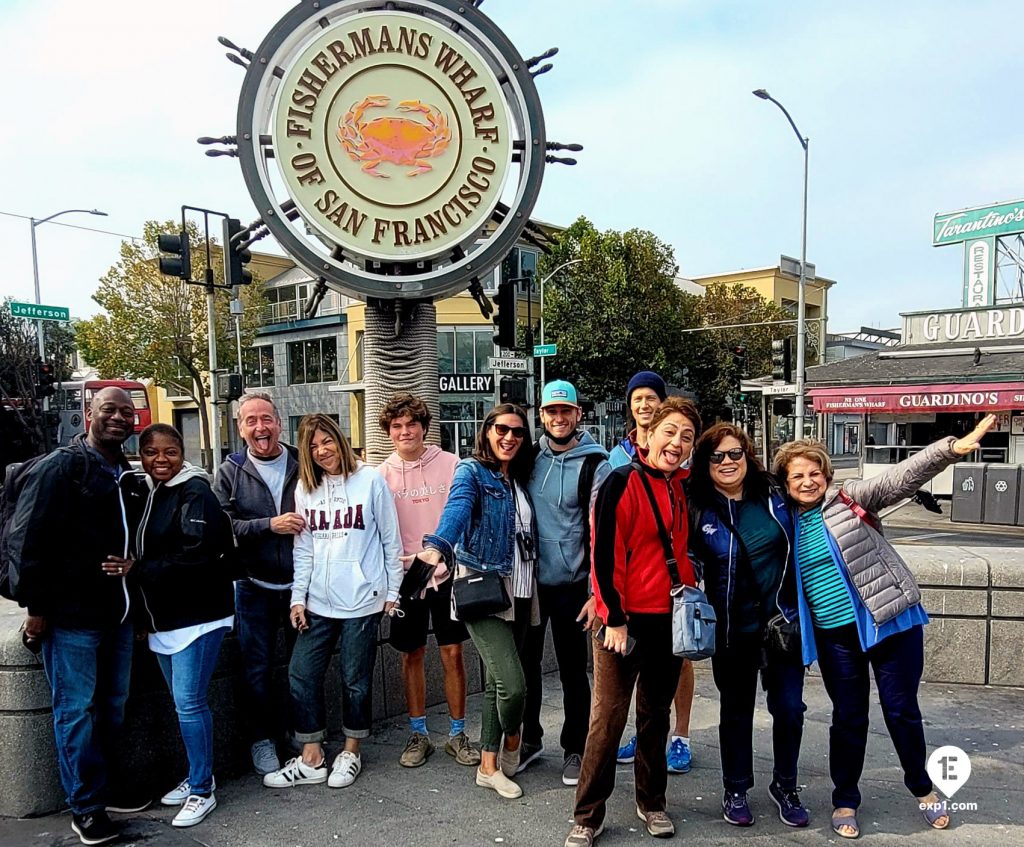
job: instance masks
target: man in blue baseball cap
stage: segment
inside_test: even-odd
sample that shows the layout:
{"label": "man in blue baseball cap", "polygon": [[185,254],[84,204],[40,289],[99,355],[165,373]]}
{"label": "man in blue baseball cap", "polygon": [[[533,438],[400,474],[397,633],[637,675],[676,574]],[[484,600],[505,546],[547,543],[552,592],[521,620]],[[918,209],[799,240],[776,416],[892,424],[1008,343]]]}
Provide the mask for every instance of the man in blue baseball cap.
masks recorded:
{"label": "man in blue baseball cap", "polygon": [[529,629],[523,657],[527,686],[520,771],[539,758],[543,751],[540,717],[542,688],[541,673],[546,628],[550,621],[563,696],[564,715],[560,741],[563,751],[562,780],[565,785],[576,785],[589,725],[591,697],[587,668],[587,634],[578,622],[588,600],[590,564],[590,514],[595,492],[610,472],[606,451],[579,427],[582,414],[576,388],[569,382],[560,379],[543,386],[540,414],[544,432],[538,443],[536,459],[529,487],[537,526],[539,563],[538,579],[541,625]]}

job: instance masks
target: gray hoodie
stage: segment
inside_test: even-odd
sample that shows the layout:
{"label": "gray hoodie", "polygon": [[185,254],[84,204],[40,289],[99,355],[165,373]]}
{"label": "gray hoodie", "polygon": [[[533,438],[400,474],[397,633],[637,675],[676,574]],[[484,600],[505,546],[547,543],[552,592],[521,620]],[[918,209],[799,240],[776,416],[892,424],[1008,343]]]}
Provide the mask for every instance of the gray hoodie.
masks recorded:
{"label": "gray hoodie", "polygon": [[[529,487],[538,532],[539,568],[539,583],[548,586],[575,583],[586,579],[590,569],[590,561],[584,561],[589,544],[585,544],[584,533],[597,491],[611,471],[606,451],[584,431],[575,447],[562,452],[552,452],[547,436],[541,436]],[[586,456],[599,456],[601,460],[594,469],[590,503],[580,503],[578,496],[580,475]]]}

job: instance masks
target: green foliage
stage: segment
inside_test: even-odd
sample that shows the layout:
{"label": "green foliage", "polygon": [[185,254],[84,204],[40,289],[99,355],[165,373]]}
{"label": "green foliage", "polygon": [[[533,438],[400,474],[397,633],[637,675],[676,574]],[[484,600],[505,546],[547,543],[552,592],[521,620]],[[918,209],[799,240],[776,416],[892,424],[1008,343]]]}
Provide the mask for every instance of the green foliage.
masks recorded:
{"label": "green foliage", "polygon": [[[119,259],[103,277],[93,299],[107,312],[77,323],[78,342],[87,361],[99,370],[103,378],[121,377],[148,378],[165,387],[178,387],[200,404],[209,391],[206,288],[158,273],[157,235],[179,230],[178,222],[146,222],[142,242],[122,242]],[[237,359],[233,320],[229,314],[229,293],[218,289],[216,299],[216,334],[219,366],[235,370]],[[250,346],[265,302],[258,281],[241,292],[243,302],[242,347]],[[193,277],[202,278],[206,260],[205,244],[194,226],[189,224]],[[214,281],[223,282],[223,265],[215,260]]]}
{"label": "green foliage", "polygon": [[590,221],[582,216],[564,232],[552,254],[543,258],[537,275],[543,277],[576,258],[582,261],[556,274],[545,286],[545,341],[558,343],[558,354],[546,364],[548,378],[567,378],[592,399],[622,398],[628,379],[639,370],[650,369],[660,373],[670,385],[694,391],[706,420],[715,420],[732,401],[740,376],[731,351],[737,344],[746,346],[749,377],[759,377],[771,371],[771,340],[793,334],[791,325],[766,325],[716,330],[717,326],[785,320],[790,316],[780,307],[763,299],[752,287],[723,285],[711,286],[703,297],[685,293],[674,283],[678,270],[672,248],[644,230],[598,232]]}

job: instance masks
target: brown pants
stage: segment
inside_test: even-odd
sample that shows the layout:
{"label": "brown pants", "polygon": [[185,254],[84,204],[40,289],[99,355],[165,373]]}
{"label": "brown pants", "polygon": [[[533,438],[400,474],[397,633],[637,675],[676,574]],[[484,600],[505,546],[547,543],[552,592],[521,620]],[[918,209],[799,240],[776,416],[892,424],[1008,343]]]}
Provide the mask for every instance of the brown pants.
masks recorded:
{"label": "brown pants", "polygon": [[574,815],[576,824],[597,830],[604,820],[606,803],[614,788],[617,750],[626,724],[634,687],[637,691],[636,704],[637,749],[634,767],[637,805],[644,812],[665,810],[667,777],[666,747],[671,707],[683,660],[672,655],[671,615],[631,615],[628,633],[636,639],[636,645],[627,657],[606,650],[594,639],[594,694],[589,729],[576,796]]}

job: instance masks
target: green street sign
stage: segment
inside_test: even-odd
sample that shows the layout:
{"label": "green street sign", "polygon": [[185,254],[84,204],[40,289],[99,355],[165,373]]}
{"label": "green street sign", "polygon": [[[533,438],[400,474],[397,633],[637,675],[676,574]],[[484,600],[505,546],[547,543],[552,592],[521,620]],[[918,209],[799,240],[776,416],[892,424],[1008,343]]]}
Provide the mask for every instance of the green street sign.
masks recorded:
{"label": "green street sign", "polygon": [[533,349],[533,355],[536,357],[547,357],[556,355],[557,351],[557,344],[543,344],[541,345],[535,345]]}
{"label": "green street sign", "polygon": [[70,322],[70,310],[65,307],[31,304],[11,301],[10,308],[12,316],[36,320],[44,320],[64,322]]}
{"label": "green street sign", "polygon": [[933,246],[970,241],[980,237],[1010,234],[1024,232],[1024,200],[1013,202],[946,213],[937,214],[934,219]]}

